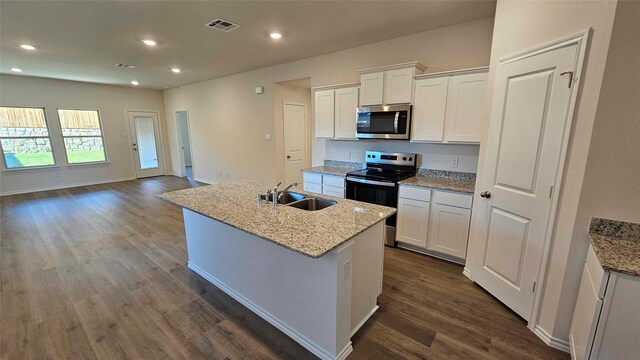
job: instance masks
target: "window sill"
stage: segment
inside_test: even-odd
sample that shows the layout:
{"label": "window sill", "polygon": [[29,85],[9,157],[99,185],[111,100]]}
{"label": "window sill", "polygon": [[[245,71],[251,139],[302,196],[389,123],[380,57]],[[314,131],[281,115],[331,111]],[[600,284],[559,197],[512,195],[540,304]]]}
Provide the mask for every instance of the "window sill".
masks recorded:
{"label": "window sill", "polygon": [[58,165],[47,165],[45,166],[33,166],[29,167],[13,168],[3,168],[2,171],[5,172],[18,172],[32,170],[56,169],[58,169],[61,167]]}
{"label": "window sill", "polygon": [[94,165],[108,165],[112,163],[109,161],[101,161],[99,162],[86,162],[82,163],[66,164],[65,167],[78,167]]}

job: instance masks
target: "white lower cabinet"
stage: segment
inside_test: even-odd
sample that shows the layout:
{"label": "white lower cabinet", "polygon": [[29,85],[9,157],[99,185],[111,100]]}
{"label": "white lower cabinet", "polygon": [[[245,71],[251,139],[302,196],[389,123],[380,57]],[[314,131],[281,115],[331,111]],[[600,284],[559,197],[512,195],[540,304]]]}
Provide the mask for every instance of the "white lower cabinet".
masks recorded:
{"label": "white lower cabinet", "polygon": [[344,198],[345,194],[344,181],[344,177],[340,176],[317,174],[319,173],[304,172],[303,177],[303,186],[305,191],[336,197]]}
{"label": "white lower cabinet", "polygon": [[411,245],[410,250],[416,250],[458,262],[463,262],[466,257],[471,211],[472,195],[407,186],[400,186],[398,205],[396,239],[401,245]]}
{"label": "white lower cabinet", "polygon": [[577,360],[590,359],[588,360],[603,359],[628,360],[637,359],[640,352],[640,343],[637,339],[640,330],[640,277],[615,272],[605,271],[600,264],[591,245],[585,264],[569,337],[572,357]]}
{"label": "white lower cabinet", "polygon": [[429,223],[430,227],[427,244],[427,249],[463,259],[466,258],[470,219],[471,210],[436,203],[432,203],[431,207]]}
{"label": "white lower cabinet", "polygon": [[398,198],[398,211],[396,235],[396,240],[422,247],[426,247],[427,241],[427,234],[429,214],[429,202],[403,198]]}

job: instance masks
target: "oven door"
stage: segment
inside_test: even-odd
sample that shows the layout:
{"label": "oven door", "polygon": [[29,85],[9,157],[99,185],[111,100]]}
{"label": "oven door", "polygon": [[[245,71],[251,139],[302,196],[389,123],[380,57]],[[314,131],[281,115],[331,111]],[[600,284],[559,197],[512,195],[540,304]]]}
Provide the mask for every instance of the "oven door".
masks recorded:
{"label": "oven door", "polygon": [[411,105],[399,105],[395,106],[379,106],[358,108],[357,127],[356,138],[362,138],[399,139],[409,139],[411,111]]}
{"label": "oven door", "polygon": [[[346,198],[358,201],[390,207],[397,208],[398,191],[398,187],[395,182],[391,182],[372,180],[346,176]],[[395,236],[396,216],[395,214],[386,219],[385,244],[389,246],[395,246]]]}

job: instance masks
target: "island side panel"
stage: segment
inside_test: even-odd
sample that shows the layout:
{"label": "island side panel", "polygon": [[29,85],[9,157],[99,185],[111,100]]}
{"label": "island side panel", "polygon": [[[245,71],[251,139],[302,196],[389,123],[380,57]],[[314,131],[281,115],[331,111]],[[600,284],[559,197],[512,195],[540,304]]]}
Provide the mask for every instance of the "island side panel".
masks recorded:
{"label": "island side panel", "polygon": [[308,257],[189,210],[183,209],[190,268],[275,326],[322,359],[344,359],[351,351],[350,333],[351,327],[351,299],[352,275],[344,272],[344,263],[352,261],[352,241],[317,259]]}
{"label": "island side panel", "polygon": [[353,247],[352,288],[351,323],[351,335],[352,337],[372,315],[378,309],[377,298],[382,292],[384,252],[384,240],[385,222],[381,221],[361,234],[356,237]]}

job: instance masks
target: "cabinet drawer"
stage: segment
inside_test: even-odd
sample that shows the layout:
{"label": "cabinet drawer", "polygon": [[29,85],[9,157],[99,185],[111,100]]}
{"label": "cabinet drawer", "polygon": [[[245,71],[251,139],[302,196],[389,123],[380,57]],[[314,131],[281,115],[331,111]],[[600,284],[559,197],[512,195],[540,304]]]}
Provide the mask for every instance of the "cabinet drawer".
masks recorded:
{"label": "cabinet drawer", "polygon": [[304,184],[305,183],[322,184],[322,177],[324,177],[320,174],[314,173],[304,172],[303,177]]}
{"label": "cabinet drawer", "polygon": [[399,197],[402,198],[411,199],[421,201],[429,202],[431,197],[431,190],[425,188],[421,188],[409,186],[400,186],[399,191]]}
{"label": "cabinet drawer", "polygon": [[305,182],[304,185],[304,190],[308,192],[311,192],[321,194],[322,192],[322,185],[318,184]]}
{"label": "cabinet drawer", "polygon": [[463,208],[467,209],[471,209],[472,203],[472,196],[470,195],[459,194],[447,192],[438,191],[434,191],[432,200],[433,202],[445,205]]}
{"label": "cabinet drawer", "polygon": [[322,187],[322,194],[330,196],[344,198],[344,188],[324,185]]}
{"label": "cabinet drawer", "polygon": [[344,177],[337,176],[323,175],[323,179],[322,184],[325,185],[333,187],[337,187],[344,188]]}

